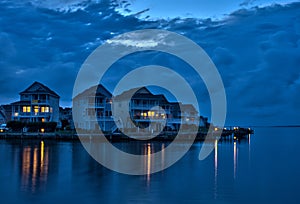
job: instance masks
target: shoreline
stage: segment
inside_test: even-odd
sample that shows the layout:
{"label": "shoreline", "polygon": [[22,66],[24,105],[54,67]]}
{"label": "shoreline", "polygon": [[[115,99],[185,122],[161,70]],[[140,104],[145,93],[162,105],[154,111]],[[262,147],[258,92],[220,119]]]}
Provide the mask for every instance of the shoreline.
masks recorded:
{"label": "shoreline", "polygon": [[[76,141],[83,140],[103,140],[103,138],[99,137],[99,134],[92,133],[88,134],[84,134],[79,135],[74,131],[70,132],[48,132],[44,133],[38,132],[4,132],[0,133],[0,139],[6,140],[13,139],[30,139],[45,140],[43,139],[52,140],[72,140]],[[164,132],[152,138],[145,135],[140,134],[132,133],[130,137],[121,133],[113,133],[105,134],[106,139],[112,142],[131,141],[137,141],[141,140],[148,141],[173,141],[177,136],[177,132]],[[212,132],[198,132],[194,140],[197,141],[204,141],[208,134],[214,136],[215,134],[215,139],[240,139],[246,137],[250,134],[254,134],[253,130],[249,128],[238,128],[240,129],[228,130],[223,130],[220,137],[220,131]],[[183,141],[192,139],[191,134],[187,132],[178,139]]]}

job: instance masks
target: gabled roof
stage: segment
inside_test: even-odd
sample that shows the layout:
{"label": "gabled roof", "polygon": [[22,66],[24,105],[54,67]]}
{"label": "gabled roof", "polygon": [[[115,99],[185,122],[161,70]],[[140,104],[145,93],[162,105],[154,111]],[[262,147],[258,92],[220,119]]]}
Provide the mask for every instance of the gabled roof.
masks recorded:
{"label": "gabled roof", "polygon": [[197,113],[198,113],[197,109],[193,106],[195,105],[189,104],[182,104],[182,107],[186,110],[193,111]]}
{"label": "gabled roof", "polygon": [[0,110],[0,117],[4,118],[6,121],[6,116],[4,112],[2,111],[4,110]]}
{"label": "gabled roof", "polygon": [[156,98],[162,98],[164,101],[169,102],[165,96],[166,95],[160,94],[153,94],[147,87],[143,87],[141,88],[134,88],[127,91],[125,91],[119,95],[115,96],[115,100],[119,100],[126,99],[134,93],[132,98],[138,98],[147,96],[147,98],[151,98],[149,97]]}
{"label": "gabled roof", "polygon": [[59,98],[59,95],[52,90],[46,86],[39,82],[36,81],[26,89],[23,91],[19,93],[21,94],[25,94],[29,93],[27,94],[38,93],[43,93],[50,94],[54,96]]}
{"label": "gabled roof", "polygon": [[110,93],[102,84],[98,84],[100,85],[93,86],[87,89],[79,94],[72,99],[74,100],[79,99],[79,98],[91,96],[96,93],[97,96],[102,95],[106,96],[107,97],[112,97],[111,91]]}
{"label": "gabled roof", "polygon": [[17,101],[12,103],[10,104],[12,105],[31,105],[31,101]]}

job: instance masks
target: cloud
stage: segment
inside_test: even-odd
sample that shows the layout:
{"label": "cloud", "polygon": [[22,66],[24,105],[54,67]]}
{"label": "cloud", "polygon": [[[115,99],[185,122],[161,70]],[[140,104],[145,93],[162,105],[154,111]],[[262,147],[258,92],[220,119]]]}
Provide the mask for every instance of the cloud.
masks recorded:
{"label": "cloud", "polygon": [[251,5],[258,0],[246,0],[244,1],[238,5],[242,6],[247,6]]}
{"label": "cloud", "polygon": [[[149,29],[154,28],[165,29],[182,34],[199,44],[210,56],[219,70],[226,88],[228,103],[228,124],[270,124],[283,122],[287,124],[299,123],[300,81],[300,3],[289,4],[284,6],[276,5],[260,8],[242,9],[229,15],[223,20],[215,21],[208,19],[161,19],[144,21],[133,16],[123,16],[114,10],[117,7],[106,1],[82,1],[78,0],[70,1],[33,1],[29,4],[21,1],[1,1],[0,6],[0,68],[1,72],[0,87],[0,103],[7,103],[17,99],[19,93],[34,81],[41,81],[60,94],[65,105],[71,99],[73,84],[82,63],[93,50],[107,40],[121,33],[141,29]],[[205,116],[209,116],[210,104],[207,93],[199,77],[193,78],[192,74],[185,71],[185,65],[175,60],[160,54],[151,56],[147,53],[134,58],[125,60],[117,65],[117,71],[112,71],[108,82],[116,82],[119,78],[117,74],[138,65],[144,65],[153,60],[163,66],[174,66],[185,75],[201,99],[201,110]],[[126,41],[129,45],[142,45],[153,46],[159,42],[154,40],[150,43]],[[70,9],[78,5],[77,9]]]}

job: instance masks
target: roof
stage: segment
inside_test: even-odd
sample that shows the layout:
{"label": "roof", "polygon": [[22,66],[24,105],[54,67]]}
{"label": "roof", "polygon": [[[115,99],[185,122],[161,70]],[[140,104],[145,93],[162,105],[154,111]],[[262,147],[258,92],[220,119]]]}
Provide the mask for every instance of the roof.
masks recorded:
{"label": "roof", "polygon": [[6,119],[6,117],[4,113],[3,114],[2,110],[0,110],[0,116],[5,119]]}
{"label": "roof", "polygon": [[108,97],[112,97],[111,91],[110,93],[102,84],[98,84],[100,85],[96,85],[89,88],[79,94],[72,99],[74,100],[80,98],[94,95],[96,92],[96,96],[97,95],[101,94]]}
{"label": "roof", "polygon": [[26,89],[24,91],[20,92],[20,94],[33,93],[43,93],[50,94],[54,96],[59,98],[59,95],[49,88],[43,84],[39,82],[36,81]]}
{"label": "roof", "polygon": [[32,103],[29,101],[18,101],[11,103],[11,105],[29,105]]}
{"label": "roof", "polygon": [[132,98],[141,98],[145,97],[150,98],[160,98],[165,101],[168,102],[169,102],[165,96],[166,95],[160,94],[153,94],[147,87],[143,87],[141,88],[134,88],[124,92],[119,95],[115,96],[115,100],[129,99],[127,98],[130,96],[132,96]]}

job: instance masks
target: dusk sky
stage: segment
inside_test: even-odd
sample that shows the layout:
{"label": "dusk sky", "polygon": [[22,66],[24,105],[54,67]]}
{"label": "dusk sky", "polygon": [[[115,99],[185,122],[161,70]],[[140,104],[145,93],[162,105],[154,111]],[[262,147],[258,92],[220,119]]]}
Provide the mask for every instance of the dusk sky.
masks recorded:
{"label": "dusk sky", "polygon": [[[234,0],[229,2],[218,0],[180,0],[176,1],[166,0],[137,0],[125,1],[91,0],[5,0],[0,2],[0,68],[1,72],[0,95],[0,104],[6,104],[19,100],[18,93],[22,91],[35,81],[39,81],[58,93],[61,97],[60,106],[71,106],[73,85],[81,65],[93,50],[107,40],[119,34],[130,31],[149,28],[164,29],[182,34],[199,44],[213,60],[221,75],[224,82],[228,105],[226,125],[293,125],[300,124],[300,15],[300,2],[285,1],[251,0]],[[197,82],[192,82],[199,97],[203,96],[201,115],[209,116],[210,102],[204,87],[197,87]],[[139,15],[134,15],[146,9],[150,9]]]}

